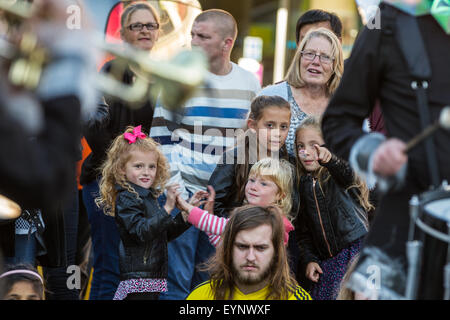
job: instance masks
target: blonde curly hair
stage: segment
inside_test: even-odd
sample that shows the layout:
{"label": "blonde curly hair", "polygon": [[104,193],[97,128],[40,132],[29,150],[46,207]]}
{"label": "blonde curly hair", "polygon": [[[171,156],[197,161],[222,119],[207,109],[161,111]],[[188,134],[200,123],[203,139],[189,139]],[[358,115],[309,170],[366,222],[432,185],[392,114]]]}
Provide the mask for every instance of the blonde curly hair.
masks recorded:
{"label": "blonde curly hair", "polygon": [[107,157],[101,168],[102,176],[99,184],[100,196],[95,201],[98,207],[103,208],[104,213],[111,216],[115,216],[115,203],[118,192],[115,187],[117,184],[133,193],[139,198],[138,194],[134,189],[127,181],[124,172],[126,163],[130,160],[132,151],[137,150],[145,152],[156,152],[158,156],[157,165],[157,170],[154,182],[151,188],[154,195],[157,196],[163,193],[167,182],[170,177],[169,166],[166,158],[160,150],[160,145],[151,138],[147,136],[144,138],[137,138],[135,142],[131,144],[124,138],[124,134],[133,132],[134,127],[128,126],[125,133],[116,137],[113,141],[107,152]]}

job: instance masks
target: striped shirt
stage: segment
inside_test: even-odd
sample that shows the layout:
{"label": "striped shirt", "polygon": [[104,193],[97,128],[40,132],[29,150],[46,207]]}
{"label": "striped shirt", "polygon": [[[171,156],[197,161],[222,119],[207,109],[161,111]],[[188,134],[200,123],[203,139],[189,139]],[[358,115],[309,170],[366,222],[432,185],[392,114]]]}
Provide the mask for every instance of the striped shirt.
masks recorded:
{"label": "striped shirt", "polygon": [[[227,218],[219,217],[209,213],[195,206],[190,212],[188,218],[188,222],[200,230],[205,232],[208,236],[211,244],[216,247],[219,241],[227,223],[229,219]],[[284,240],[284,244],[287,245],[289,240],[289,232],[295,229],[294,228],[290,221],[285,217],[283,217],[284,227],[285,227]]]}
{"label": "striped shirt", "polygon": [[172,179],[169,183],[179,183],[184,197],[187,197],[186,189],[193,193],[199,190],[204,190],[212,173],[224,150],[234,145],[236,129],[244,129],[251,102],[260,88],[257,78],[251,73],[232,63],[232,71],[227,75],[221,76],[208,72],[205,86],[199,88],[183,107],[182,113],[172,113],[158,102],[155,109],[150,136],[156,141],[162,145],[162,151],[169,161]]}

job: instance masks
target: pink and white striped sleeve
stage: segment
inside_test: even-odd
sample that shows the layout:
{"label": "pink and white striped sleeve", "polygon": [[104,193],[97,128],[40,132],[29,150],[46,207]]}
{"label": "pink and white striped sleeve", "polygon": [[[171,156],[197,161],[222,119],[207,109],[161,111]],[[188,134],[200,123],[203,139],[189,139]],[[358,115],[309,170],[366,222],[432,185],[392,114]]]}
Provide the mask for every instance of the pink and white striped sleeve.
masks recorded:
{"label": "pink and white striped sleeve", "polygon": [[205,232],[209,237],[210,241],[215,247],[220,239],[220,236],[224,230],[227,223],[229,219],[221,217],[216,216],[205,211],[195,206],[190,212],[188,217],[188,221],[197,228]]}

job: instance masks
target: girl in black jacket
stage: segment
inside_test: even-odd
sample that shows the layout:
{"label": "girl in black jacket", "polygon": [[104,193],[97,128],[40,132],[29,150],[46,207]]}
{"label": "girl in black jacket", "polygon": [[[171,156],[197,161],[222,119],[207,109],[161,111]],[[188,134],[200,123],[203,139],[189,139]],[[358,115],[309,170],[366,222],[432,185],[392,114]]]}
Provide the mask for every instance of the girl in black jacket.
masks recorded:
{"label": "girl in black jacket", "polygon": [[363,238],[368,230],[368,224],[366,212],[373,208],[368,199],[368,188],[354,173],[348,163],[331,154],[329,150],[325,148],[319,120],[313,117],[308,117],[302,121],[296,131],[296,142],[297,174],[299,178],[300,208],[295,224],[300,251],[300,261],[306,277],[313,282],[311,293],[313,299],[323,300],[335,299],[337,295],[341,281],[350,260],[360,251]]}
{"label": "girl in black jacket", "polygon": [[[241,206],[245,197],[245,187],[248,180],[250,170],[253,164],[264,158],[271,157],[279,157],[289,161],[285,144],[288,133],[291,113],[289,103],[281,97],[275,96],[258,96],[252,101],[249,115],[247,121],[247,129],[243,135],[239,137],[235,148],[226,151],[211,176],[208,185],[212,186],[216,192],[214,207],[214,214],[223,217],[228,217],[229,213],[236,207]],[[294,163],[294,158],[290,162]]]}
{"label": "girl in black jacket", "polygon": [[114,299],[158,299],[160,292],[167,291],[168,258],[167,243],[182,234],[190,225],[185,223],[180,213],[174,219],[170,214],[176,204],[176,197],[181,193],[177,191],[178,185],[169,186],[167,192],[167,200],[165,206],[161,208],[157,200],[158,196],[164,191],[169,175],[167,160],[159,149],[155,141],[141,132],[141,126],[129,127],[124,134],[118,136],[113,142],[107,153],[107,158],[102,168],[102,177],[100,181],[100,196],[96,201],[103,209],[106,214],[114,216],[120,233],[119,258],[119,265],[121,281],[115,295]]}

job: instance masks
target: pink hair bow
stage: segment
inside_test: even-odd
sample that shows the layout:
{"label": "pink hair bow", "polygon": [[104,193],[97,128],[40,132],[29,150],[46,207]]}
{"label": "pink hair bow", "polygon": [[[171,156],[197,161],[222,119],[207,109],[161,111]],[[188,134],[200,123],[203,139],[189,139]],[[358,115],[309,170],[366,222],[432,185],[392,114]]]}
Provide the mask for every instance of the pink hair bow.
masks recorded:
{"label": "pink hair bow", "polygon": [[128,132],[124,133],[124,138],[130,143],[128,144],[132,144],[136,142],[137,138],[141,138],[142,139],[146,138],[146,135],[142,132],[141,131],[141,124],[133,129],[133,132],[131,133]]}

